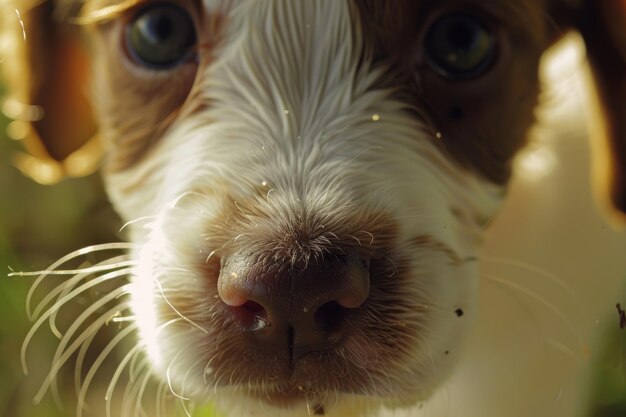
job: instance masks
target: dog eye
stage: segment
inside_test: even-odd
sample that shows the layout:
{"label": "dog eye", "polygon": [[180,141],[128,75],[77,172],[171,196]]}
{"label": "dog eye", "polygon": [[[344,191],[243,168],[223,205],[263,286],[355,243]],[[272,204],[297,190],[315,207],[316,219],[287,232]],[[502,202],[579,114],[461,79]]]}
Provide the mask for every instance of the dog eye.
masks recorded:
{"label": "dog eye", "polygon": [[494,35],[478,17],[458,12],[454,12],[441,17],[434,22],[429,28],[425,38],[425,51],[427,60],[430,66],[443,76],[455,79],[465,79],[478,76],[488,70],[495,56],[496,44]]}
{"label": "dog eye", "polygon": [[167,69],[177,66],[189,58],[192,53],[192,48],[196,43],[196,34],[193,20],[187,11],[173,4],[156,4],[141,10],[131,22],[127,28],[126,34],[128,49],[132,57],[141,64],[148,67],[159,69]]}

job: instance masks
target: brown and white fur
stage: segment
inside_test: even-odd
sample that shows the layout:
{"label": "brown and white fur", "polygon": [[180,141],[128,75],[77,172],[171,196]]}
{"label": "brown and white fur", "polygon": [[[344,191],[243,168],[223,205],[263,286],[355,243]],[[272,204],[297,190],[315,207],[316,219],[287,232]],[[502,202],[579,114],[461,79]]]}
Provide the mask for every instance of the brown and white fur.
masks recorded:
{"label": "brown and white fur", "polygon": [[[128,222],[130,282],[117,293],[131,297],[119,310],[134,317],[138,335],[155,373],[177,397],[200,403],[214,402],[226,416],[301,416],[314,413],[341,417],[377,415],[383,408],[435,415],[428,407],[418,408],[448,381],[461,354],[465,334],[477,312],[477,292],[484,231],[505,200],[513,156],[525,145],[539,96],[538,65],[543,54],[567,29],[579,29],[584,37],[605,110],[607,141],[605,184],[614,207],[626,212],[624,163],[626,143],[626,44],[613,19],[624,11],[618,0],[415,1],[411,0],[171,0],[192,15],[198,38],[197,58],[167,70],[148,69],[131,60],[123,45],[124,28],[144,1],[86,0],[81,6],[69,1],[45,2],[18,0],[3,4],[3,31],[13,30],[13,56],[26,67],[6,70],[14,81],[28,73],[36,83],[16,83],[16,93],[25,103],[43,106],[44,117],[33,124],[52,159],[63,159],[80,144],[73,127],[76,113],[63,111],[63,105],[79,109],[81,85],[68,85],[85,77],[62,77],[58,82],[42,72],[65,74],[72,69],[54,55],[66,50],[68,62],[81,59],[79,48],[62,49],[79,32],[87,39],[90,64],[89,103],[106,155],[102,171],[110,199],[122,218]],[[301,334],[297,326],[285,325],[285,345],[268,349],[239,328],[230,307],[242,307],[233,286],[253,300],[257,286],[265,286],[304,310],[321,306],[300,298],[335,279],[337,264],[355,257],[368,271],[364,297],[358,283],[334,301],[346,319],[339,334],[342,341],[298,355]],[[424,36],[434,19],[450,11],[469,11],[483,17],[494,30],[499,52],[491,69],[475,79],[450,80],[433,70],[423,55]],[[81,23],[67,30],[68,22]],[[324,267],[334,271],[323,277]]]}

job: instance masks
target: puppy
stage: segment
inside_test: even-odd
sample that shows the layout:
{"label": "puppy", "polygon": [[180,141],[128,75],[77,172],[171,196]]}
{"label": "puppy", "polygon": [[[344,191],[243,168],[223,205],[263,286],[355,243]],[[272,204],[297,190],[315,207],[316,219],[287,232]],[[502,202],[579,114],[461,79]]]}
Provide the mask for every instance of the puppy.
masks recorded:
{"label": "puppy", "polygon": [[[626,40],[620,30],[625,14],[624,2],[581,0],[406,1],[400,0],[186,0],[158,1],[129,0],[45,1],[14,0],[3,6],[4,68],[12,90],[6,109],[26,125],[22,131],[29,154],[17,159],[18,167],[42,183],[90,171],[100,145],[106,152],[102,170],[110,200],[127,224],[130,244],[102,246],[93,250],[127,249],[129,254],[81,271],[51,295],[59,300],[37,315],[33,332],[72,298],[103,282],[120,283],[77,318],[77,327],[92,319],[86,330],[70,328],[62,337],[53,372],[90,341],[114,314],[132,318],[86,374],[85,387],[114,344],[137,333],[139,341],[117,368],[120,372],[140,353],[149,358],[149,368],[174,400],[215,403],[224,415],[375,416],[383,409],[406,409],[427,401],[450,376],[460,354],[462,341],[476,310],[478,271],[484,230],[504,200],[514,155],[525,145],[539,95],[538,64],[543,53],[569,28],[582,32],[602,103],[606,142],[602,178],[615,213],[626,212]],[[136,408],[122,405],[121,415],[132,415]],[[146,383],[130,392],[140,400]],[[62,269],[65,258],[48,270]]]}

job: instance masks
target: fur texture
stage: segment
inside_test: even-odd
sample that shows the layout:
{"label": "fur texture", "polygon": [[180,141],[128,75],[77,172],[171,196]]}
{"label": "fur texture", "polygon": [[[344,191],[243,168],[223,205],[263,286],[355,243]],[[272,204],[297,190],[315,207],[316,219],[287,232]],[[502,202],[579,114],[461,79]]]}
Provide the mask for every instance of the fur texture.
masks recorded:
{"label": "fur texture", "polygon": [[[91,107],[107,154],[103,169],[108,195],[123,219],[129,222],[130,253],[127,265],[131,280],[108,297],[131,296],[117,310],[135,319],[120,335],[120,340],[136,329],[153,371],[174,397],[199,403],[214,402],[227,415],[296,417],[313,414],[344,417],[374,415],[382,408],[414,407],[429,399],[448,378],[460,354],[466,332],[476,313],[478,270],[484,229],[503,201],[514,155],[524,145],[539,93],[538,68],[541,55],[560,35],[549,15],[558,9],[563,27],[568,27],[580,4],[524,0],[481,3],[337,0],[299,1],[288,0],[175,1],[191,14],[198,35],[196,58],[164,71],[144,67],[132,59],[125,45],[126,27],[145,2],[86,1],[83,7],[60,4],[51,15],[59,21],[79,10],[91,57]],[[243,252],[266,262],[293,267],[347,254],[369,260],[370,294],[349,325],[350,331],[337,348],[311,353],[291,362],[284,352],[258,350],[234,324],[218,286],[230,259]],[[451,10],[469,11],[483,16],[498,42],[498,58],[486,75],[466,81],[448,80],[429,67],[422,48],[425,32],[434,19]],[[29,104],[29,86],[19,82],[13,96]],[[13,37],[19,37],[14,16],[2,13]],[[9,6],[27,13],[32,3]],[[51,128],[46,125],[38,132],[43,138]],[[9,69],[10,77],[21,78],[17,71]],[[71,286],[62,295],[73,294]]]}

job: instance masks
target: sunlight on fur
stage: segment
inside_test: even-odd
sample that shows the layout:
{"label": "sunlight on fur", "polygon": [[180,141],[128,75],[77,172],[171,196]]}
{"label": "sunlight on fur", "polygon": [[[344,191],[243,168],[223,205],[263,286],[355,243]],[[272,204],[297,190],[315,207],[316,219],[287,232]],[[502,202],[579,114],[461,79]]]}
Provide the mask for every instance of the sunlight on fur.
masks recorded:
{"label": "sunlight on fur", "polygon": [[[543,55],[562,30],[538,1],[482,3],[483,11],[441,9],[426,19],[416,3],[361,0],[294,2],[287,0],[176,2],[59,2],[53,16],[57,25],[70,15],[74,24],[63,36],[84,30],[91,42],[91,104],[99,133],[88,123],[80,127],[87,134],[66,147],[51,140],[67,122],[39,125],[55,106],[40,107],[33,96],[45,101],[52,93],[36,93],[37,65],[19,67],[36,38],[30,12],[43,3],[23,0],[0,5],[0,48],[0,60],[11,89],[2,110],[14,119],[10,135],[24,142],[25,152],[15,165],[38,182],[51,183],[95,168],[75,155],[100,137],[108,153],[102,170],[110,200],[122,217],[129,242],[95,245],[70,253],[40,272],[10,272],[10,277],[36,278],[26,299],[27,316],[34,322],[24,341],[20,359],[26,375],[38,337],[55,337],[59,342],[34,399],[38,403],[49,393],[60,403],[75,403],[77,417],[191,416],[208,403],[227,416],[428,417],[579,417],[585,410],[590,358],[596,353],[598,336],[623,282],[625,235],[611,229],[593,206],[585,118],[593,122],[591,82],[582,36],[571,34]],[[147,47],[141,31],[153,17],[175,16],[186,49],[174,59]],[[441,34],[456,24],[462,36],[475,30],[480,59],[439,52]],[[403,49],[405,33],[395,27],[415,27],[408,17],[419,17],[425,29],[406,29],[406,36],[425,48]],[[73,363],[73,395],[60,390],[59,383]],[[87,59],[55,37],[77,68]],[[53,58],[57,72],[76,70]],[[564,24],[568,28],[572,17],[559,8]],[[566,3],[574,15],[579,1]],[[407,66],[404,55],[419,56]],[[492,99],[475,99],[490,90]],[[531,142],[523,148],[531,124]],[[534,70],[541,71],[541,90]]]}

